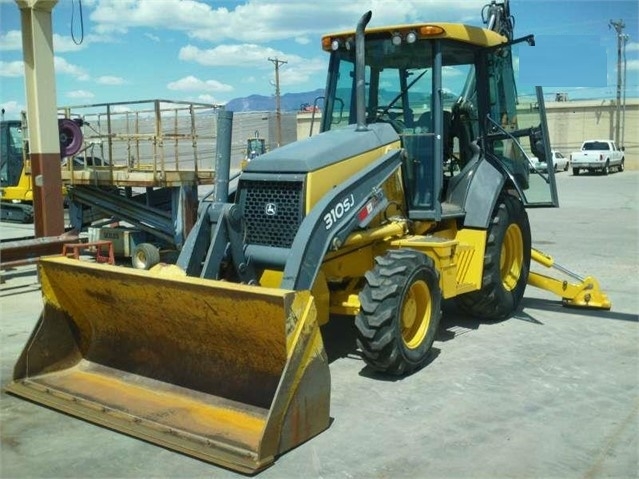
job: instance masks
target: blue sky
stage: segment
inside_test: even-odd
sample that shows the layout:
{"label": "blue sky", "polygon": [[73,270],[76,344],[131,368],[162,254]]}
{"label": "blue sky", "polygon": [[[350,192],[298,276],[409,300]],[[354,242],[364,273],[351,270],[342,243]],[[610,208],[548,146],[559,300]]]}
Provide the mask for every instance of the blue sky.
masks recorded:
{"label": "blue sky", "polygon": [[[219,1],[205,0],[59,0],[53,11],[53,23],[57,102],[60,106],[156,99],[195,101],[222,104],[232,99],[253,94],[274,95],[274,65],[267,58],[278,58],[288,62],[280,67],[281,93],[308,91],[323,87],[328,56],[320,48],[321,34],[353,28],[362,13],[369,9],[374,12],[370,26],[427,21],[446,21],[481,25],[480,10],[490,0],[326,0],[312,1],[278,0]],[[608,24],[622,19],[626,26],[627,98],[639,98],[639,1],[632,0],[510,0],[511,13],[515,18],[515,37],[533,33],[537,38],[537,47],[521,54],[520,84],[542,84],[548,93],[567,92],[570,98],[615,98],[617,75],[617,34]],[[14,0],[0,0],[0,103],[9,118],[16,118],[25,105],[19,9]]]}

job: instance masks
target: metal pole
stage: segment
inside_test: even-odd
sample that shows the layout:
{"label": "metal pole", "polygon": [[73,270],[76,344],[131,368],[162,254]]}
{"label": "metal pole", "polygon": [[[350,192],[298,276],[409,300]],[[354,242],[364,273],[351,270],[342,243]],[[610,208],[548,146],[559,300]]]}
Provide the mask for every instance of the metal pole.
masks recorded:
{"label": "metal pole", "polygon": [[57,116],[52,24],[52,11],[58,0],[15,0],[20,10],[27,107],[27,119],[29,131],[29,150],[33,191],[34,219],[35,237],[55,236],[64,233],[64,218],[60,156],[60,142]]}
{"label": "metal pole", "polygon": [[622,127],[621,140],[621,146],[625,146],[625,125],[626,103],[626,90],[627,68],[626,45],[629,40],[629,35],[626,34],[622,35],[623,39],[623,97],[622,118],[621,129]]}
{"label": "metal pole", "polygon": [[215,184],[215,201],[222,203],[228,202],[230,167],[231,148],[232,142],[232,133],[233,111],[219,110],[217,117],[216,161],[215,170],[216,181]]}
{"label": "metal pole", "polygon": [[277,147],[281,146],[282,140],[281,115],[280,99],[279,76],[279,65],[288,63],[285,61],[279,60],[276,56],[276,58],[268,58],[268,60],[274,63],[275,67],[275,86],[276,90],[275,94],[276,104],[276,110],[277,132]]}
{"label": "metal pole", "polygon": [[621,102],[621,85],[622,81],[621,62],[622,31],[626,27],[622,19],[617,22],[611,20],[608,26],[614,28],[617,34],[617,80],[616,103],[615,130],[615,141],[618,147],[619,146],[620,136],[620,124]]}

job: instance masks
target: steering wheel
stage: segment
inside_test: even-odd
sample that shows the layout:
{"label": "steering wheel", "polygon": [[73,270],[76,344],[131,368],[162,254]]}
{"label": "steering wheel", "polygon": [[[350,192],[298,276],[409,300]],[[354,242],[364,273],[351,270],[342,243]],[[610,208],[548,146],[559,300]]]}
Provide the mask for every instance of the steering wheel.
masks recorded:
{"label": "steering wheel", "polygon": [[[381,106],[376,109],[375,115],[372,121],[374,123],[380,122],[385,123],[389,123],[400,134],[406,127],[403,120],[402,121],[401,113],[403,113],[403,107],[397,107]],[[397,113],[391,113],[391,110],[397,110]]]}

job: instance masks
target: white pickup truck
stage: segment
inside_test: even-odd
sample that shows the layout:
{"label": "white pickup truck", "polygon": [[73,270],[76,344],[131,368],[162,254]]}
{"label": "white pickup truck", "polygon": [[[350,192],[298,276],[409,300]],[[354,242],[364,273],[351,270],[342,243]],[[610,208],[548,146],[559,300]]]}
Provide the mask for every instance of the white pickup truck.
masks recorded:
{"label": "white pickup truck", "polygon": [[604,175],[608,175],[612,168],[620,172],[624,170],[624,153],[623,148],[619,149],[613,140],[588,140],[583,142],[580,151],[571,153],[570,158],[570,163],[574,176],[578,175],[581,169],[585,169],[592,173],[594,170],[601,171]]}

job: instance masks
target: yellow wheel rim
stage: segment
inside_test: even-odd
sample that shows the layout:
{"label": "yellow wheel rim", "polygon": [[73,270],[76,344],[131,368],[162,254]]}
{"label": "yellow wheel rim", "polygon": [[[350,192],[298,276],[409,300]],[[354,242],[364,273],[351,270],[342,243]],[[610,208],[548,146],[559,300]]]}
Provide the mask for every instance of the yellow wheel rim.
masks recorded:
{"label": "yellow wheel rim", "polygon": [[501,250],[500,261],[500,268],[502,284],[507,291],[511,291],[515,288],[520,277],[523,266],[524,257],[523,244],[523,237],[520,229],[517,224],[512,224],[507,228]]}
{"label": "yellow wheel rim", "polygon": [[414,349],[420,346],[426,336],[431,316],[431,294],[428,285],[422,281],[417,281],[411,285],[410,289],[407,291],[402,308],[401,317],[402,338],[406,346],[410,349]]}

